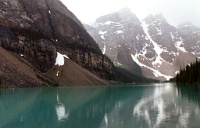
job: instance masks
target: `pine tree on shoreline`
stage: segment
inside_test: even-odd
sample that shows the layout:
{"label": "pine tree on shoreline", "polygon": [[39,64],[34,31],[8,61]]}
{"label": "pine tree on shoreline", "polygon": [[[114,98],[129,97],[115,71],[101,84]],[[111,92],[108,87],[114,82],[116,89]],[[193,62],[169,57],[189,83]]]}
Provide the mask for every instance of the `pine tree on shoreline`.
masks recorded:
{"label": "pine tree on shoreline", "polygon": [[197,60],[193,63],[190,63],[192,64],[186,66],[185,69],[180,68],[180,72],[176,75],[176,83],[191,84],[200,84],[200,61],[199,59],[195,59]]}

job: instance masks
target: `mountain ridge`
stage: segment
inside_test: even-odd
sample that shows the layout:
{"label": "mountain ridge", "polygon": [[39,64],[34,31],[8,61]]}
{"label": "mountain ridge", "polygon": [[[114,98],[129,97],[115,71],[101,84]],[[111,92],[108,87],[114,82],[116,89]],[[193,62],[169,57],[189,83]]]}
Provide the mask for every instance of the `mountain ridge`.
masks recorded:
{"label": "mountain ridge", "polygon": [[[86,31],[82,24],[71,11],[70,11],[58,0],[42,0],[38,1],[26,0],[0,0],[0,46],[8,51],[18,56],[19,60],[24,60],[24,62],[35,70],[47,77],[55,77],[51,75],[45,74],[55,66],[55,61],[58,55],[57,53],[61,53],[69,57],[71,62],[72,61],[76,63],[83,68],[84,68],[91,72],[95,75],[102,78],[106,81],[112,79],[114,74],[114,66],[110,59],[106,56],[102,54],[100,49],[93,39]],[[59,80],[55,82],[61,85],[65,84]],[[96,82],[100,84],[104,84],[107,82]],[[86,75],[91,78],[91,75]],[[73,63],[69,62],[73,65]],[[56,71],[54,75],[56,75]]]}
{"label": "mountain ridge", "polygon": [[[200,41],[200,30],[196,27],[188,28],[190,26],[185,26],[186,28],[177,28],[169,24],[162,14],[151,15],[147,16],[143,21],[139,21],[137,17],[133,19],[125,18],[127,20],[125,21],[118,18],[122,13],[120,13],[123,9],[118,12],[112,13],[101,17],[93,24],[92,28],[88,29],[89,27],[85,25],[85,27],[88,32],[94,39],[99,45],[102,51],[116,64],[120,64],[125,65],[129,67],[134,67],[140,66],[142,71],[142,75],[148,78],[163,80],[168,80],[172,77],[174,77],[176,73],[180,68],[193,61],[199,56],[200,50],[198,46],[198,41]],[[120,61],[117,55],[122,53],[116,50],[116,49],[120,48],[125,45],[124,51],[127,47],[130,53],[128,56],[131,56],[133,61],[128,64],[124,63],[124,61]],[[133,17],[136,15],[130,12],[126,14],[133,15],[127,17]],[[120,58],[126,58],[127,56],[124,56]],[[104,22],[98,23],[99,20]],[[130,66],[130,63],[135,63]],[[135,74],[139,73],[137,70]],[[125,13],[127,10],[125,8]],[[185,58],[182,57],[185,56]]]}

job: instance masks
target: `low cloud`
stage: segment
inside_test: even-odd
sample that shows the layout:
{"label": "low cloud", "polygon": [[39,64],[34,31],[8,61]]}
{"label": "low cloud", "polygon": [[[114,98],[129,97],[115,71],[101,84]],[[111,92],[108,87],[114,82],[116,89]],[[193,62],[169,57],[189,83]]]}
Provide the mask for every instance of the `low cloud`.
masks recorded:
{"label": "low cloud", "polygon": [[200,26],[200,0],[148,0],[86,0],[82,1],[78,0],[61,0],[81,21],[85,23],[89,23],[94,22],[97,17],[98,19],[98,17],[112,12],[117,11],[124,7],[129,7],[132,11],[134,13],[141,19],[152,13],[162,13],[169,23],[176,26],[186,21],[188,21],[192,22],[195,26]]}

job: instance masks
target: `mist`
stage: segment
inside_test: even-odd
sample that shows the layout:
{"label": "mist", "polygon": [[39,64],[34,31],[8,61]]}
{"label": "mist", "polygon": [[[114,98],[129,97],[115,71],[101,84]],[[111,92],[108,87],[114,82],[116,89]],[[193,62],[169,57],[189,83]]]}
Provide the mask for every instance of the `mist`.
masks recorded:
{"label": "mist", "polygon": [[129,7],[134,14],[141,20],[143,19],[150,14],[162,13],[163,15],[171,25],[177,26],[182,23],[188,21],[199,27],[200,27],[200,1],[198,0],[145,0],[95,0],[97,1],[91,0],[86,0],[82,1],[78,0],[61,0],[66,6],[69,10],[73,12],[83,23],[87,23],[88,24],[93,23],[96,19],[97,18],[103,15],[105,15],[109,13],[115,12],[125,7]]}

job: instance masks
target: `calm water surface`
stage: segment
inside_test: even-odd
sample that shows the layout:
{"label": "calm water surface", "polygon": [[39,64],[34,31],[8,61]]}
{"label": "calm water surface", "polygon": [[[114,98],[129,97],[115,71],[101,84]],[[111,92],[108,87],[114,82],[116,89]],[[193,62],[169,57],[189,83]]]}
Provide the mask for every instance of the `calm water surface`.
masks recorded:
{"label": "calm water surface", "polygon": [[200,88],[187,86],[179,88],[174,83],[164,83],[162,84],[136,85],[120,86],[110,87],[112,86],[74,87],[44,88],[22,89],[0,89],[0,128],[200,128]]}

